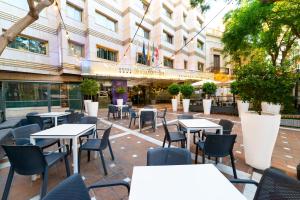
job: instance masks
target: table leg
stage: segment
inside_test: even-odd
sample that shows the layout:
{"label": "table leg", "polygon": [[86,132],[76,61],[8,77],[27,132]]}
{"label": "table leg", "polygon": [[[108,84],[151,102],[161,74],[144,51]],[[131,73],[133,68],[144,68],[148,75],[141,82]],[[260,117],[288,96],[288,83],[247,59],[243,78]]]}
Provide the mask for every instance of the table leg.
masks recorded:
{"label": "table leg", "polygon": [[190,130],[191,129],[187,128],[187,150],[190,150]]}
{"label": "table leg", "polygon": [[120,108],[120,117],[122,120],[122,105]]}
{"label": "table leg", "polygon": [[73,137],[75,138],[72,138],[73,142],[73,153],[72,151],[73,155],[73,171],[74,173],[78,173],[78,150],[77,137]]}
{"label": "table leg", "polygon": [[55,126],[57,126],[57,121],[58,117],[56,116],[55,115],[54,120]]}

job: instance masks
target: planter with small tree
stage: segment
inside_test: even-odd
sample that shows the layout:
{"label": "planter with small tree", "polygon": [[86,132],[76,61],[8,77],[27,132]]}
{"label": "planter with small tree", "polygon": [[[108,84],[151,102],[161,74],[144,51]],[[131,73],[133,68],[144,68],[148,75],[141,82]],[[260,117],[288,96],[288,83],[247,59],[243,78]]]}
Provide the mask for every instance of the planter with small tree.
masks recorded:
{"label": "planter with small tree", "polygon": [[241,114],[241,118],[245,159],[246,163],[255,168],[263,170],[271,166],[271,160],[273,149],[275,144],[279,129],[281,116],[278,114],[265,113],[261,111],[261,103],[264,101],[276,104],[279,103],[283,103],[292,93],[293,88],[295,84],[295,76],[290,67],[283,66],[277,67],[265,62],[252,61],[250,64],[239,67],[236,67],[235,72],[239,94],[242,99],[251,102],[254,112],[246,112]]}
{"label": "planter with small tree", "polygon": [[[126,89],[123,87],[117,87],[116,89],[116,93],[120,96],[119,97],[126,93]],[[118,98],[117,101],[117,105],[123,105],[123,98]]]}
{"label": "planter with small tree", "polygon": [[180,86],[180,91],[183,96],[183,108],[184,112],[189,112],[189,110],[190,98],[194,91],[194,87],[190,84],[186,83]]}
{"label": "planter with small tree", "polygon": [[174,83],[170,85],[169,84],[168,91],[173,97],[172,100],[172,106],[173,112],[177,112],[177,108],[178,104],[177,99],[177,95],[179,94],[180,90],[180,88],[178,84]]}
{"label": "planter with small tree", "polygon": [[[241,115],[241,113],[248,112],[249,108],[249,102],[248,102],[241,98],[240,100],[237,100],[238,113],[240,117]],[[233,95],[233,100],[235,104],[235,98],[238,94],[239,95],[238,87],[238,83],[235,81],[230,84],[230,90]]]}
{"label": "planter with small tree", "polygon": [[211,95],[215,94],[215,93],[217,89],[217,87],[215,83],[211,82],[207,82],[203,84],[202,89],[205,95],[205,99],[203,99],[203,104],[204,114],[209,115],[211,110],[211,104],[212,100],[210,99]]}
{"label": "planter with small tree", "polygon": [[88,96],[92,99],[88,100],[84,100],[84,102],[85,112],[89,114],[87,115],[93,116],[97,116],[98,112],[99,105],[98,101],[96,102],[92,102],[92,100],[93,96],[97,95],[97,94],[99,90],[99,84],[96,80],[90,79],[84,79],[82,83],[80,85],[81,93],[86,96]]}

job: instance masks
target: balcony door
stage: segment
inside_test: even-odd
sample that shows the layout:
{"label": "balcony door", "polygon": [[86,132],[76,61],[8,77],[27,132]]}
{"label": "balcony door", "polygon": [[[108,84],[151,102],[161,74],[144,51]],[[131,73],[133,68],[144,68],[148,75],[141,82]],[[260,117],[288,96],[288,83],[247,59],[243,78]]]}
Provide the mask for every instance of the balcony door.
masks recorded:
{"label": "balcony door", "polygon": [[214,66],[214,70],[215,72],[219,72],[220,70],[220,55],[213,55]]}

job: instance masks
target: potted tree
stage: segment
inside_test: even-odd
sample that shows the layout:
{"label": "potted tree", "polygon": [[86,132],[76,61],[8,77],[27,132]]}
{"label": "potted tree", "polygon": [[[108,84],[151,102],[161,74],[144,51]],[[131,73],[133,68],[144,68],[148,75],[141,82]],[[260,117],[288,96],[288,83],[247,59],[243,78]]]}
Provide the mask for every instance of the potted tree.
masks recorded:
{"label": "potted tree", "polygon": [[[237,100],[238,113],[240,117],[241,115],[241,113],[248,112],[249,108],[249,102],[248,102],[243,99],[239,99],[241,100]],[[231,93],[233,94],[233,100],[235,104],[235,99],[236,95],[240,94],[239,93],[238,88],[238,83],[235,81],[231,83],[230,86]]]}
{"label": "potted tree", "polygon": [[180,90],[180,88],[178,84],[174,83],[170,85],[169,84],[168,91],[173,97],[172,100],[172,106],[173,112],[177,112],[177,107],[178,105],[176,96],[179,94]]}
{"label": "potted tree", "polygon": [[272,154],[278,133],[279,129],[281,116],[278,114],[265,113],[261,112],[261,103],[265,101],[273,103],[281,103],[292,94],[293,86],[294,88],[295,78],[290,67],[280,66],[282,67],[277,67],[262,61],[251,61],[249,64],[236,68],[235,72],[239,94],[241,98],[248,101],[252,104],[254,112],[246,112],[241,114],[242,132],[246,163],[255,168],[262,170],[270,167]]}
{"label": "potted tree", "polygon": [[194,91],[194,87],[190,84],[186,83],[182,85],[181,84],[180,91],[183,96],[183,108],[184,112],[189,112],[189,110],[190,98]]}
{"label": "potted tree", "polygon": [[[120,96],[117,97],[119,97],[125,93],[126,93],[126,91],[124,87],[117,87],[116,89],[116,93]],[[123,98],[118,98],[117,101],[117,105],[123,105]]]}
{"label": "potted tree", "polygon": [[93,116],[97,116],[98,112],[99,105],[98,101],[96,102],[92,102],[92,97],[96,95],[98,93],[99,89],[99,84],[96,80],[92,79],[84,79],[82,83],[80,84],[80,88],[83,95],[91,97],[90,98],[90,100],[84,100],[84,102],[85,112],[89,114],[87,115]]}
{"label": "potted tree", "polygon": [[215,93],[217,89],[217,87],[215,83],[211,82],[207,82],[203,84],[202,89],[205,95],[205,99],[203,99],[203,104],[204,114],[209,115],[210,113],[211,108],[211,104],[212,100],[210,99],[211,95],[215,94]]}

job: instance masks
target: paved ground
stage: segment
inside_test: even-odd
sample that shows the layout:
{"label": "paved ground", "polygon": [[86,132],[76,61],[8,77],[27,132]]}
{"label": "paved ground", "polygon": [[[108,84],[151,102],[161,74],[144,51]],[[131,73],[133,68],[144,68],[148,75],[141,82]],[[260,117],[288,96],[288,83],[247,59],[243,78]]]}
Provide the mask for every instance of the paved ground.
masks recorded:
{"label": "paved ground", "polygon": [[[128,128],[129,122],[128,118],[107,120],[107,111],[102,109],[99,113],[100,121],[97,127],[105,127],[112,122],[114,125],[110,138],[115,156],[115,161],[111,161],[110,155],[108,151],[104,152],[108,170],[108,176],[104,176],[103,170],[99,158],[93,159],[88,163],[85,152],[82,156],[81,171],[87,185],[99,180],[120,179],[131,180],[133,166],[142,165],[146,165],[146,153],[149,148],[154,148],[162,145],[162,141],[164,136],[164,132],[159,119],[158,122],[158,129],[154,132],[151,128],[146,128],[139,132],[138,127],[138,123],[130,128]],[[300,161],[300,132],[296,130],[280,129],[272,159],[272,166],[282,169],[292,176],[296,176],[296,166]],[[221,118],[229,119],[235,122],[233,132],[238,135],[236,143],[234,147],[234,154],[236,159],[235,163],[238,170],[238,177],[243,178],[252,177],[253,169],[245,163],[244,158],[240,121],[238,117],[219,115],[215,115],[205,116],[200,113],[192,113],[195,117],[202,118],[208,118],[216,122]],[[29,199],[35,197],[39,192],[41,182],[40,179],[32,182],[30,177],[15,175],[9,199]],[[116,188],[93,190],[90,195],[94,196],[98,199],[112,200],[119,199],[127,199],[126,189],[116,187]],[[48,190],[50,190],[66,177],[63,163],[60,163],[50,169]],[[2,194],[8,173],[7,160],[0,161],[0,194]],[[231,178],[232,172],[229,159],[223,159],[223,163],[217,165],[224,175]],[[180,112],[174,113],[168,111],[167,118],[168,123],[175,123],[177,116]],[[245,189],[241,186],[237,186],[241,192]],[[167,105],[158,105],[159,110]],[[190,151],[195,152],[194,146],[192,146]]]}

